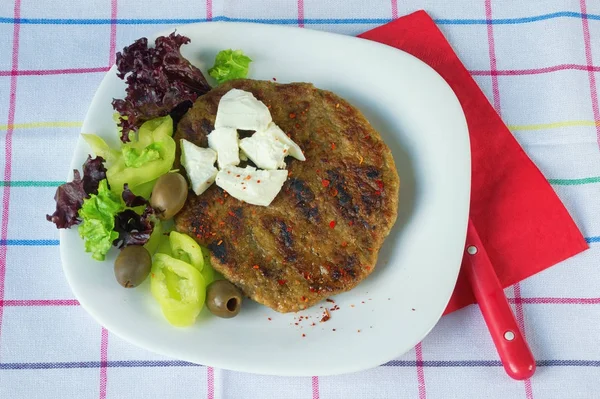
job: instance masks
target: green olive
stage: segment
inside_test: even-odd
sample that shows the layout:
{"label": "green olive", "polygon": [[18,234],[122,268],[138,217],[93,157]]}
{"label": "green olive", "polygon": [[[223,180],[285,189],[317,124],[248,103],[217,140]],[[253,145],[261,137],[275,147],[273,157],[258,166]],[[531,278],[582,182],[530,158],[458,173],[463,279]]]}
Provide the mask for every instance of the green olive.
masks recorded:
{"label": "green olive", "polygon": [[242,294],[239,289],[227,280],[216,280],[207,287],[206,300],[206,305],[211,312],[218,317],[227,318],[231,318],[237,315],[241,309],[242,299]]}
{"label": "green olive", "polygon": [[116,279],[122,287],[129,288],[136,287],[144,281],[150,272],[152,264],[150,253],[143,246],[135,245],[131,245],[122,249],[115,261],[114,266],[114,271]]}
{"label": "green olive", "polygon": [[154,186],[150,200],[150,203],[152,207],[158,210],[160,218],[164,220],[169,219],[176,215],[183,207],[187,198],[188,190],[187,182],[181,174],[177,173],[167,173],[158,178]]}

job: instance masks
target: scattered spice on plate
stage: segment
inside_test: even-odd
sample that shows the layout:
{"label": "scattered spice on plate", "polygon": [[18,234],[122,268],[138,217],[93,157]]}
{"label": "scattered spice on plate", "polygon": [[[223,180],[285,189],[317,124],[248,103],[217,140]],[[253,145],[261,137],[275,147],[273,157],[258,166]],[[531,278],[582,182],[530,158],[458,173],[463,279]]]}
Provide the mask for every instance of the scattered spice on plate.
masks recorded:
{"label": "scattered spice on plate", "polygon": [[331,303],[335,303],[335,301],[333,299],[329,298],[327,298],[326,301]]}
{"label": "scattered spice on plate", "polygon": [[329,312],[326,308],[323,315],[323,316],[320,321],[320,322],[324,322],[328,321],[331,317]]}

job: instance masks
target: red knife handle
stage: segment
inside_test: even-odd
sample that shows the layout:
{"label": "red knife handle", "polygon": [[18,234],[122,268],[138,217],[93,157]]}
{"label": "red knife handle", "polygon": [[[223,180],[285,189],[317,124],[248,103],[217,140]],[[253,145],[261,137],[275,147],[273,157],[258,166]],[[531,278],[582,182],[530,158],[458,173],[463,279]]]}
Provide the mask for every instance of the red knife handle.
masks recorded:
{"label": "red knife handle", "polygon": [[468,278],[503,365],[508,375],[514,379],[521,380],[529,378],[534,374],[536,366],[534,357],[519,327],[485,249],[473,224],[469,221],[463,266]]}

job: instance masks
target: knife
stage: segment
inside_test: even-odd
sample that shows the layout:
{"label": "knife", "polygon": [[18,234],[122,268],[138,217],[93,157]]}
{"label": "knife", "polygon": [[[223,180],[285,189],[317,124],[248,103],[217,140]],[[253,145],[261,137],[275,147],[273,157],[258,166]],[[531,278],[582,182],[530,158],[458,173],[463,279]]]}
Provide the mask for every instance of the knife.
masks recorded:
{"label": "knife", "polygon": [[506,373],[514,379],[523,380],[532,377],[536,368],[535,360],[522,332],[519,327],[490,260],[472,221],[469,219],[464,259],[464,269],[491,335]]}

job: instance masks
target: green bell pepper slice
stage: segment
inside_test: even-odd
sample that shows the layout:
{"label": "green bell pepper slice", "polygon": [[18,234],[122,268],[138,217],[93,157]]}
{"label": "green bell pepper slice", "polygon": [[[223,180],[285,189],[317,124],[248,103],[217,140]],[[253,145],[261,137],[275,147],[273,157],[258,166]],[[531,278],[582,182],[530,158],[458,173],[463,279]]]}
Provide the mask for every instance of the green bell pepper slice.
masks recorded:
{"label": "green bell pepper slice", "polygon": [[173,231],[169,236],[170,245],[172,256],[188,263],[198,269],[198,271],[202,271],[204,266],[204,257],[203,257],[200,245],[192,238],[188,235]]}
{"label": "green bell pepper slice", "polygon": [[122,145],[121,155],[107,170],[106,174],[112,191],[120,195],[123,189],[124,184],[127,183],[133,192],[146,198],[150,195],[156,179],[171,170],[175,159],[176,144],[171,136],[173,132],[172,120],[170,116],[157,118],[144,123],[138,131],[139,137],[138,141]]}
{"label": "green bell pepper slice", "polygon": [[206,293],[206,284],[200,272],[190,264],[158,252],[154,257],[154,261],[151,271],[151,293],[158,302],[165,317],[170,324],[180,327],[190,326],[194,323],[204,304]]}

